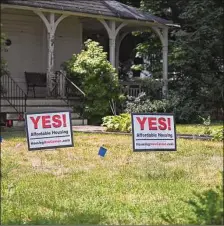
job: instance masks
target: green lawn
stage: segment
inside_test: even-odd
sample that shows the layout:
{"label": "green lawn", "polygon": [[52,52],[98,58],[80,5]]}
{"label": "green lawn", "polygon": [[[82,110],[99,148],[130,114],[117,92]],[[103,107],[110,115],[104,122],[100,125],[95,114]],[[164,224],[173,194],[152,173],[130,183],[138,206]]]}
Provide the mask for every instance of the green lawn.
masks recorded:
{"label": "green lawn", "polygon": [[[2,224],[105,224],[142,224],[171,224],[188,224],[192,222],[190,218],[194,219],[199,222],[191,205],[186,202],[194,197],[193,192],[202,192],[222,183],[221,172],[223,168],[223,151],[221,142],[184,140],[178,139],[177,144],[177,152],[170,152],[132,153],[132,140],[130,135],[109,135],[76,133],[74,139],[76,147],[51,151],[38,151],[28,152],[24,135],[20,133],[2,133],[3,139],[2,148]],[[103,159],[98,156],[98,149],[103,143],[108,150],[107,155]]]}
{"label": "green lawn", "polygon": [[211,132],[211,133],[215,130],[217,130],[223,128],[223,125],[220,123],[216,123],[218,124],[212,124],[207,127],[203,125],[199,124],[198,125],[196,124],[191,124],[193,125],[187,124],[177,124],[176,127],[176,132],[179,134],[188,134],[201,135],[205,134],[206,131],[208,127],[210,128]]}

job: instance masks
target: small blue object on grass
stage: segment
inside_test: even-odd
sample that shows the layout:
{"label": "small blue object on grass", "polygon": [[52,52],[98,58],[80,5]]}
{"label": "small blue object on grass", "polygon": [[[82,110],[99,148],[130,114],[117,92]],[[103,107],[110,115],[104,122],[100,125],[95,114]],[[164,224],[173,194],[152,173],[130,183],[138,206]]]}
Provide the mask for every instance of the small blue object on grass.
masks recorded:
{"label": "small blue object on grass", "polygon": [[100,147],[98,154],[99,155],[102,157],[104,157],[107,151],[108,150],[103,147]]}
{"label": "small blue object on grass", "polygon": [[0,136],[0,144],[2,141],[2,136]]}

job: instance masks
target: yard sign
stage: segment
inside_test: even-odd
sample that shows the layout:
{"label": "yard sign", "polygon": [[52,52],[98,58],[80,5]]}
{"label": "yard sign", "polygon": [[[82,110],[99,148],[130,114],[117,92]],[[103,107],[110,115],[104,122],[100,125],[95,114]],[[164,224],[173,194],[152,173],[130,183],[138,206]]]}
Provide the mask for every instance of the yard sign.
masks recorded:
{"label": "yard sign", "polygon": [[73,143],[73,136],[71,120],[71,115],[69,111],[62,111],[58,112],[54,112],[34,113],[26,113],[25,116],[26,128],[28,145],[28,149],[31,150],[49,149],[63,147],[70,147],[74,146]]}
{"label": "yard sign", "polygon": [[159,114],[150,113],[142,114],[138,114],[132,113],[132,126],[133,146],[133,150],[136,151],[176,151],[176,135],[174,117],[172,114]]}

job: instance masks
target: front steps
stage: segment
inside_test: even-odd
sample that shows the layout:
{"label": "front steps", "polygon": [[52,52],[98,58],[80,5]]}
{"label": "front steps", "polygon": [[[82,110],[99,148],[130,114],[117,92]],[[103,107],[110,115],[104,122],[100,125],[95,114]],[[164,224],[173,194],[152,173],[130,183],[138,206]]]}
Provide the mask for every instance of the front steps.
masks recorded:
{"label": "front steps", "polygon": [[[70,107],[68,105],[65,100],[61,99],[50,99],[42,98],[44,99],[39,98],[35,99],[33,98],[29,98],[31,99],[27,99],[26,106],[26,112],[36,112],[51,111],[68,110],[72,111],[74,110]],[[15,108],[12,107],[6,99],[2,98],[1,99],[1,109],[0,109],[2,113],[4,112],[8,113],[8,112],[12,113],[16,113],[16,112]],[[76,99],[74,99],[72,105],[75,106],[80,105],[80,100]],[[18,99],[17,99],[16,103],[24,103]],[[18,110],[19,108],[16,105],[16,107]]]}
{"label": "front steps", "polygon": [[[59,111],[65,111],[69,110],[69,111],[73,112],[73,108],[69,107],[65,100],[59,99],[36,98],[35,98],[28,98],[27,101],[26,111],[27,113],[38,112]],[[9,103],[6,99],[2,98],[1,101],[1,118],[5,118],[8,120],[12,120],[13,122],[13,127],[24,127],[25,122],[21,120],[20,119],[18,113]],[[87,119],[81,119],[78,113],[73,113],[71,114],[72,124],[74,126],[83,125],[87,125]],[[75,106],[80,105],[80,102],[81,103],[79,99],[74,99],[72,105]]]}
{"label": "front steps", "polygon": [[[19,116],[18,113],[9,113],[7,114],[6,115],[6,120],[11,120],[13,121],[13,125],[11,126],[16,127],[24,127],[25,125],[25,121],[23,120],[19,120]],[[87,119],[82,119],[78,117],[76,113],[71,113],[71,116],[72,126],[76,126],[87,125],[88,123]]]}

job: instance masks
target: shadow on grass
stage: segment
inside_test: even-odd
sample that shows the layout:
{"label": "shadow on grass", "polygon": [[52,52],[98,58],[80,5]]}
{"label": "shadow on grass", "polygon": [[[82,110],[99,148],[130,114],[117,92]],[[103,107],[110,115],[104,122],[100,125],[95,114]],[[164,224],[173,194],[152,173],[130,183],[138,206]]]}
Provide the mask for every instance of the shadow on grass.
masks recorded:
{"label": "shadow on grass", "polygon": [[[91,224],[100,224],[105,217],[99,212],[95,212],[94,209],[80,211],[77,206],[76,203],[66,203],[69,205],[65,206],[62,204],[56,203],[49,200],[41,201],[39,203],[37,199],[38,206],[41,207],[42,211],[37,213],[33,211],[33,214],[26,214],[28,215],[27,219],[21,218],[17,220],[10,220],[10,219],[6,222],[2,222],[6,225],[19,225],[17,224],[38,225],[52,224],[59,225],[64,225]],[[46,213],[46,212],[50,213],[48,217]]]}
{"label": "shadow on grass", "polygon": [[[66,212],[62,213],[58,213],[53,217],[44,217],[40,215],[31,216],[27,219],[21,220],[10,220],[6,222],[3,222],[4,225],[20,225],[24,224],[29,225],[43,225],[47,224],[52,225],[50,224],[61,225],[66,225],[71,224],[69,225],[82,224],[98,224],[102,221],[103,217],[102,216],[98,214],[84,213],[76,213],[74,210],[74,213],[71,213],[71,211],[68,215]],[[60,215],[62,216],[57,216]]]}
{"label": "shadow on grass", "polygon": [[21,130],[15,131],[17,130],[11,130],[9,129],[5,131],[3,130],[1,130],[1,135],[4,140],[9,140],[17,138],[26,138],[26,132],[23,130],[19,131]]}

